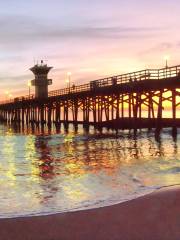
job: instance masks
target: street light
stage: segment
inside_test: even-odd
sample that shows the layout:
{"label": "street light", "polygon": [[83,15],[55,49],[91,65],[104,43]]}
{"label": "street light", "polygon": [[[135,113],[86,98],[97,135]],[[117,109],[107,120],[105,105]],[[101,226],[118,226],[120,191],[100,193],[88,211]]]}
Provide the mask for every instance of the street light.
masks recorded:
{"label": "street light", "polygon": [[6,97],[6,100],[10,99],[14,96],[9,92],[11,91],[7,91],[6,89],[5,93]]}
{"label": "street light", "polygon": [[169,56],[167,54],[164,58],[165,62],[165,68],[166,68],[165,72],[165,76],[167,79],[167,74],[168,64]]}
{"label": "street light", "polygon": [[168,64],[169,56],[167,54],[164,58],[165,62],[165,67],[168,68]]}
{"label": "street light", "polygon": [[7,100],[9,93],[9,91],[5,91],[6,99]]}
{"label": "street light", "polygon": [[30,97],[30,91],[31,85],[31,81],[28,81],[29,93],[29,99]]}
{"label": "street light", "polygon": [[66,83],[68,84],[69,92],[70,90],[71,83],[71,79],[72,73],[71,72],[67,72],[67,78]]}
{"label": "street light", "polygon": [[9,96],[9,99],[11,99],[13,95],[11,94],[7,95]]}

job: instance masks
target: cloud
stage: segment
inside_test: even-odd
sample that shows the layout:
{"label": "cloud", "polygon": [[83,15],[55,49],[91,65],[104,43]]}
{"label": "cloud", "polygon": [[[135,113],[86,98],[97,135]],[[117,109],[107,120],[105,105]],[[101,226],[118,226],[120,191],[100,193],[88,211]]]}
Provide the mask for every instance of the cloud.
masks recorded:
{"label": "cloud", "polygon": [[32,44],[41,43],[48,43],[52,41],[63,41],[69,39],[108,39],[115,38],[119,39],[130,38],[150,37],[155,35],[163,29],[159,28],[134,27],[116,26],[96,26],[98,27],[87,25],[72,25],[67,26],[55,21],[51,22],[46,22],[41,19],[26,16],[0,16],[0,24],[1,28],[0,35],[0,47],[9,48],[26,48]]}
{"label": "cloud", "polygon": [[139,56],[147,56],[157,54],[167,54],[171,52],[172,54],[173,52],[173,54],[178,52],[179,51],[180,43],[179,41],[172,41],[170,42],[161,42],[151,47],[139,52],[138,55]]}
{"label": "cloud", "polygon": [[25,83],[28,78],[29,80],[33,79],[33,75],[31,74],[27,74],[25,75],[10,76],[6,77],[0,77],[0,79],[1,87],[6,86],[10,85],[9,84],[9,82],[11,82],[11,86],[15,86],[20,83],[20,84],[24,81]]}
{"label": "cloud", "polygon": [[156,52],[164,52],[173,48],[177,45],[178,44],[176,44],[169,42],[162,42],[158,44],[157,44],[154,46],[143,51],[142,51],[139,53],[140,55],[153,54]]}

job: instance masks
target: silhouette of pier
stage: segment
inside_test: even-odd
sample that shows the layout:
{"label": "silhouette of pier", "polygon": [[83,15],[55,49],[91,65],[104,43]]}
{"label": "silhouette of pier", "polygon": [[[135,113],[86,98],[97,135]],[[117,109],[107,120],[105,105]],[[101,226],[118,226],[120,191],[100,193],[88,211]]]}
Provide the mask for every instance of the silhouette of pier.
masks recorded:
{"label": "silhouette of pier", "polygon": [[[180,108],[180,65],[171,67],[167,67],[160,69],[149,69],[105,78],[92,81],[86,84],[70,86],[66,88],[48,92],[48,85],[52,84],[52,80],[46,77],[51,68],[41,62],[41,65],[36,65],[30,69],[35,75],[35,79],[32,81],[32,85],[35,86],[35,95],[22,96],[6,101],[0,102],[0,120],[8,123],[27,124],[39,124],[51,126],[53,124],[59,125],[62,123],[66,124],[71,123],[75,125],[82,124],[85,126],[93,125],[96,127],[103,127],[124,129],[153,128],[171,127],[175,128],[180,127],[180,118],[178,118],[177,113]],[[168,111],[172,113],[169,119],[163,116],[164,106],[168,106]],[[146,116],[143,115],[145,111]]]}

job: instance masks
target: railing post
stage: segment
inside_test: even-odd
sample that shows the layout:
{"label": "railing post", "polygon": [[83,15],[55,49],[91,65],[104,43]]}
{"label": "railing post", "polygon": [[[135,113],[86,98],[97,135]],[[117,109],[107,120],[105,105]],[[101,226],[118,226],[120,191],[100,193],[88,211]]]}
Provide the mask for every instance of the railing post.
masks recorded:
{"label": "railing post", "polygon": [[172,115],[174,121],[176,118],[176,89],[173,89],[172,92]]}

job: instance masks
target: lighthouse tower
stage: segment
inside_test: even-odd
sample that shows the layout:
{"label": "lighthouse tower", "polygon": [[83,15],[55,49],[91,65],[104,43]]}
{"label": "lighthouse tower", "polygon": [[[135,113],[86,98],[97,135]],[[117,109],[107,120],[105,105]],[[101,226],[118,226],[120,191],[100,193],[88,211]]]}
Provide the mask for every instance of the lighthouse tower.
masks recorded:
{"label": "lighthouse tower", "polygon": [[29,69],[33,72],[34,76],[35,74],[35,79],[31,81],[31,85],[34,86],[35,86],[35,98],[41,99],[43,98],[47,98],[48,96],[48,85],[51,85],[52,83],[52,79],[48,79],[48,77],[47,77],[49,72],[52,68],[53,67],[48,67],[46,63],[45,65],[42,59],[41,62],[42,63],[34,65],[32,68]]}

